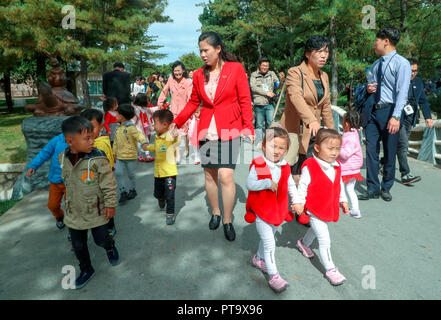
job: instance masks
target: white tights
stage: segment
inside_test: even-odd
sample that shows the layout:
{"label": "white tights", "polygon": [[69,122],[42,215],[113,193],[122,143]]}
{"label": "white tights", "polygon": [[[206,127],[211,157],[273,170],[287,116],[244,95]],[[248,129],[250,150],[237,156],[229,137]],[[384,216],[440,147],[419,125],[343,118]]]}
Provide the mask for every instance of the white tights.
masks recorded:
{"label": "white tights", "polygon": [[275,232],[278,231],[278,227],[275,226],[264,221],[257,216],[255,222],[257,231],[261,239],[259,243],[259,247],[257,255],[257,259],[264,259],[269,275],[271,276],[278,273],[275,261]]}

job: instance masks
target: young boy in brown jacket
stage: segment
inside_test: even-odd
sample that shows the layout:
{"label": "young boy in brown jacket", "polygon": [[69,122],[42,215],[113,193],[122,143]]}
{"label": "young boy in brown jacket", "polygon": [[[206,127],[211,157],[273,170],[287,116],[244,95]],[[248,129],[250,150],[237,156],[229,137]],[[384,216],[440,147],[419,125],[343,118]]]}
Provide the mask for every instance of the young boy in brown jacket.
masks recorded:
{"label": "young boy in brown jacket", "polygon": [[94,240],[97,245],[105,248],[110,263],[116,266],[119,262],[119,255],[114,241],[108,232],[108,221],[115,215],[116,199],[116,182],[108,159],[103,151],[94,148],[94,137],[93,132],[94,128],[91,122],[80,116],[73,116],[62,122],[62,130],[69,148],[59,156],[62,171],[61,175],[65,182],[66,188],[66,208],[64,223],[69,229],[75,254],[79,262],[81,272],[75,283],[76,289],[82,288],[94,274],[87,245],[87,237],[88,229],[91,229]]}

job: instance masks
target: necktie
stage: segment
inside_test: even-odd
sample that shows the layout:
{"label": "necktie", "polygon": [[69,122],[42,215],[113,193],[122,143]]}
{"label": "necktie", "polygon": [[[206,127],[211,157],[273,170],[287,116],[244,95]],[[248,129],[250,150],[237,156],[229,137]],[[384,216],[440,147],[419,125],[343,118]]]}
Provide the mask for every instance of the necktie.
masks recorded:
{"label": "necktie", "polygon": [[377,72],[377,86],[375,98],[375,103],[378,104],[380,100],[381,94],[382,73],[383,56],[380,60],[379,66]]}

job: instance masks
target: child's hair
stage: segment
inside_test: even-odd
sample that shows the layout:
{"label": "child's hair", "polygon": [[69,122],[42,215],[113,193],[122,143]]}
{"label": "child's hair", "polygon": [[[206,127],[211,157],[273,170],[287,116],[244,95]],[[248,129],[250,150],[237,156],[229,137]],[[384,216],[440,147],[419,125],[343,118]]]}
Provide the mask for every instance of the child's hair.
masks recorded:
{"label": "child's hair", "polygon": [[342,137],[341,136],[336,130],[332,129],[325,128],[321,128],[317,133],[315,139],[315,145],[316,145],[320,146],[323,142],[329,139],[336,139],[340,140],[340,143],[342,141]]}
{"label": "child's hair", "polygon": [[163,123],[165,122],[172,123],[174,119],[173,113],[170,110],[166,109],[162,109],[155,111],[152,116],[153,119],[157,118],[159,121],[159,122]]}
{"label": "child's hair", "polygon": [[62,131],[65,136],[70,135],[76,134],[80,134],[84,131],[89,132],[93,132],[94,128],[93,124],[83,116],[76,115],[71,117],[70,117],[62,122]]}
{"label": "child's hair", "polygon": [[143,93],[138,93],[136,96],[135,101],[134,99],[134,104],[141,107],[147,107],[149,103],[149,99],[147,95]]}
{"label": "child's hair", "polygon": [[129,120],[133,118],[135,115],[135,111],[132,105],[126,103],[118,106],[117,112],[122,115],[125,119]]}
{"label": "child's hair", "polygon": [[82,111],[80,115],[90,121],[95,120],[96,120],[98,124],[102,124],[103,122],[103,117],[104,119],[103,113],[99,110],[94,108],[90,108]]}
{"label": "child's hair", "polygon": [[351,129],[359,129],[360,127],[360,116],[358,112],[354,110],[348,110],[350,111],[346,112],[343,118],[343,123],[345,122],[349,123]]}
{"label": "child's hair", "polygon": [[282,138],[286,140],[288,148],[286,149],[288,150],[290,145],[290,141],[288,132],[283,128],[281,127],[274,127],[266,130],[265,135],[262,142],[262,146],[266,148],[266,141],[273,141],[275,137],[276,138]]}
{"label": "child's hair", "polygon": [[105,102],[103,104],[103,109],[105,113],[113,109],[114,105],[118,103],[116,98],[112,96],[108,97],[107,97]]}

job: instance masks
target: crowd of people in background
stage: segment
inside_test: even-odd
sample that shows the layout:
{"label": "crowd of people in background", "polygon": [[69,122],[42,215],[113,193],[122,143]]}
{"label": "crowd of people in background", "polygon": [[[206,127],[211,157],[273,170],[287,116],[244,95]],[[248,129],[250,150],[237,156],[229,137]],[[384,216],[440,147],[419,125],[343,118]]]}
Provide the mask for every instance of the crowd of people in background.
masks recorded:
{"label": "crowd of people in background", "polygon": [[[138,76],[133,84],[122,63],[115,63],[113,70],[103,75],[104,112],[86,110],[82,115],[69,118],[63,124],[63,134],[55,137],[29,165],[28,176],[32,175],[44,161],[52,158],[50,180],[51,184],[48,205],[60,229],[67,225],[73,249],[80,264],[81,273],[76,282],[77,288],[84,286],[94,274],[87,247],[87,229],[91,229],[95,242],[105,249],[112,266],[119,263],[119,255],[113,239],[116,232],[114,218],[115,208],[137,197],[135,174],[139,162],[154,162],[154,196],[158,201],[158,209],[166,211],[166,225],[173,225],[177,219],[174,206],[178,169],[183,157],[193,156],[194,164],[202,166],[211,217],[207,227],[215,231],[222,221],[225,238],[233,242],[237,236],[232,222],[237,187],[234,174],[243,139],[251,144],[261,153],[252,160],[246,185],[248,192],[245,220],[255,224],[260,240],[256,254],[251,259],[251,264],[268,276],[268,286],[276,292],[283,292],[289,285],[278,272],[275,261],[275,235],[281,224],[296,220],[308,227],[304,236],[296,240],[296,247],[304,257],[311,259],[314,255],[311,245],[317,238],[319,258],[325,270],[325,278],[333,285],[341,285],[346,279],[333,262],[331,254],[331,241],[328,224],[339,220],[339,212],[358,219],[362,217],[359,201],[381,198],[385,201],[392,201],[391,189],[395,180],[395,162],[398,155],[402,184],[411,184],[422,179],[411,175],[407,160],[408,137],[420,108],[430,129],[433,124],[422,81],[417,77],[419,61],[402,57],[395,49],[401,37],[398,29],[387,27],[377,32],[374,47],[379,58],[372,66],[372,72],[360,95],[361,104],[348,110],[343,119],[343,135],[336,130],[331,108],[329,77],[323,70],[329,56],[329,39],[322,35],[313,35],[306,41],[301,61],[285,73],[272,71],[269,59],[263,57],[258,60],[258,69],[248,76],[243,65],[227,50],[219,34],[212,32],[201,33],[198,43],[204,66],[197,70],[187,70],[182,62],[177,61],[172,65],[169,77],[155,73],[146,78]],[[366,139],[367,192],[357,196],[354,185],[363,180],[360,170],[364,162],[359,133],[364,128]],[[274,116],[277,97],[283,94],[286,87],[285,108],[279,122]],[[64,193],[66,197],[66,213],[59,208]],[[382,142],[384,161],[378,159]],[[384,175],[380,184],[379,171]]]}

